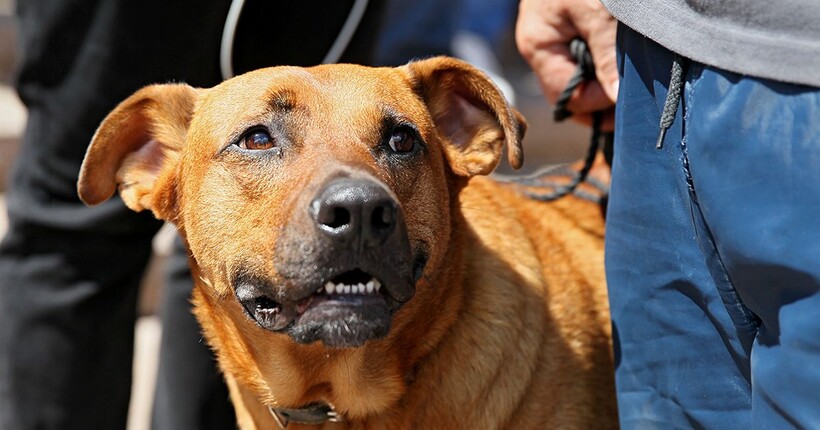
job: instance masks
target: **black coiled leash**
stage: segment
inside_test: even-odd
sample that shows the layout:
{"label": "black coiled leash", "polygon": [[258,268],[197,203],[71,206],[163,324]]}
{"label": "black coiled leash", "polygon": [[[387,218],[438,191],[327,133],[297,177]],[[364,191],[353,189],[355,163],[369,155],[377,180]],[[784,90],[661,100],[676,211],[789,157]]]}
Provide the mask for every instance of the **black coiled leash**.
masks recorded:
{"label": "black coiled leash", "polygon": [[[590,146],[582,168],[569,183],[548,193],[527,192],[531,198],[542,201],[552,201],[574,192],[577,186],[585,181],[591,169],[597,153],[603,140],[604,153],[608,163],[612,161],[613,133],[603,133],[601,129],[603,118],[603,110],[592,113],[593,122]],[[575,89],[583,82],[595,79],[595,70],[593,61],[586,43],[581,39],[573,39],[570,44],[570,51],[578,65],[575,73],[555,103],[554,118],[556,122],[562,122],[573,115],[566,106]]]}

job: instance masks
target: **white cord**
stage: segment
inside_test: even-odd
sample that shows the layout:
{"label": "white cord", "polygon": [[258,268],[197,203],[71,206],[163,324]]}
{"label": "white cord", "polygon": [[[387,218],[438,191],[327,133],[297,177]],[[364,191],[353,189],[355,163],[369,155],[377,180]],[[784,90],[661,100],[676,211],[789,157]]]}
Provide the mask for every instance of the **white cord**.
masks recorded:
{"label": "white cord", "polygon": [[223,80],[227,80],[234,76],[233,66],[232,65],[233,45],[238,22],[245,0],[232,0],[223,30],[220,49],[220,69]]}
{"label": "white cord", "polygon": [[[369,0],[355,0],[350,12],[344,23],[342,28],[322,61],[323,65],[338,62],[341,57],[348,46],[363,17],[368,5]],[[233,47],[237,26],[245,0],[232,0],[223,30],[220,49],[220,69],[223,80],[227,80],[234,76],[232,63]]]}
{"label": "white cord", "polygon": [[355,0],[350,12],[343,26],[322,62],[324,64],[337,63],[342,56],[359,25],[367,7],[369,0]]}

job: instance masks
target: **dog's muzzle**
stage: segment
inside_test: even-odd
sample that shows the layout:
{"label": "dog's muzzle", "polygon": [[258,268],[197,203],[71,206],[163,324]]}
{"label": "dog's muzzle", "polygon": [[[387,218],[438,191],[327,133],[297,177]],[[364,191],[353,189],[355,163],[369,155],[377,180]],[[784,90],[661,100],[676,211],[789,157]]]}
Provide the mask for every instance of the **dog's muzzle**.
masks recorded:
{"label": "dog's muzzle", "polygon": [[249,315],[262,327],[269,330],[285,332],[298,342],[307,343],[322,340],[326,345],[336,347],[353,347],[361,345],[368,340],[382,338],[388,333],[393,313],[414,294],[416,281],[423,270],[427,257],[423,246],[411,247],[403,212],[395,197],[385,185],[372,178],[341,177],[328,182],[306,203],[307,211],[295,213],[277,246],[275,260],[279,279],[273,282],[248,278],[235,284],[237,297]]}

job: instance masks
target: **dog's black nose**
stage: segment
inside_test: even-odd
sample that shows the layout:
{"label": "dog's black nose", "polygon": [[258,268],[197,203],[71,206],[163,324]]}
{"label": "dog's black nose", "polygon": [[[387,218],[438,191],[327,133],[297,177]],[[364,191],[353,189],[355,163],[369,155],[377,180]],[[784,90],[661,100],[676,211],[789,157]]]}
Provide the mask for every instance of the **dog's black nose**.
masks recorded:
{"label": "dog's black nose", "polygon": [[396,229],[398,208],[394,199],[385,188],[372,180],[362,179],[342,178],[330,182],[311,203],[310,212],[319,230],[333,239],[344,244],[359,244],[366,247],[378,246],[385,242]]}

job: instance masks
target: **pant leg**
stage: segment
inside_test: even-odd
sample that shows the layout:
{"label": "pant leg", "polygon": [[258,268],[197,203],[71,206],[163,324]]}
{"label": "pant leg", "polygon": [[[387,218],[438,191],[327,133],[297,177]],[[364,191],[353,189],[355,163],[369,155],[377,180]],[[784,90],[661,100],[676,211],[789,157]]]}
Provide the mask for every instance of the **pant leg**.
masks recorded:
{"label": "pant leg", "polygon": [[749,78],[708,67],[697,66],[695,80],[687,95],[686,143],[694,194],[703,217],[705,230],[724,268],[723,275],[728,278],[745,305],[761,321],[751,351],[752,429],[820,428],[820,121],[820,89]]}
{"label": "pant leg", "polygon": [[168,263],[168,278],[160,312],[163,328],[162,340],[152,421],[152,429],[184,430],[230,429],[236,427],[236,418],[229,401],[229,394],[222,375],[217,368],[215,358],[201,333],[201,329],[192,312],[190,302],[192,286],[191,273],[188,265],[187,251],[178,237]]}
{"label": "pant leg", "polygon": [[[667,91],[673,55],[650,40],[621,25],[618,36],[619,62],[621,81],[616,119],[615,148],[611,192],[607,216],[606,265],[616,352],[616,384],[621,425],[625,429],[668,429],[675,428],[746,429],[750,426],[751,386],[749,359],[754,326],[727,280],[713,277],[715,260],[697,239],[702,233],[700,215],[692,195],[683,143],[685,107],[680,109],[661,149],[655,149],[659,121]],[[687,89],[693,76],[687,75]]]}
{"label": "pant leg", "polygon": [[[0,250],[0,367],[0,429],[47,429],[124,428],[130,385],[134,314],[139,276],[149,251],[141,234],[120,235],[115,245],[107,236],[88,234],[81,239],[72,234],[53,230],[31,229],[24,233],[11,232],[5,239]],[[151,224],[142,222],[146,231]]]}
{"label": "pant leg", "polygon": [[162,1],[22,0],[17,3],[22,56],[16,86],[30,113],[22,147],[8,189],[9,230],[0,247],[0,429],[124,429],[129,395],[136,287],[150,249],[150,238],[159,225],[149,214],[132,214],[116,198],[95,208],[85,208],[76,197],[76,180],[82,156],[98,123],[116,104],[144,84],[184,79],[195,85],[209,85],[218,82],[217,52],[191,48],[205,43],[217,45],[227,5],[217,2],[196,3],[196,13],[191,13],[191,5]]}

